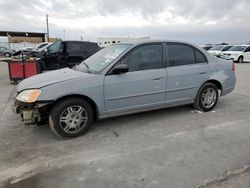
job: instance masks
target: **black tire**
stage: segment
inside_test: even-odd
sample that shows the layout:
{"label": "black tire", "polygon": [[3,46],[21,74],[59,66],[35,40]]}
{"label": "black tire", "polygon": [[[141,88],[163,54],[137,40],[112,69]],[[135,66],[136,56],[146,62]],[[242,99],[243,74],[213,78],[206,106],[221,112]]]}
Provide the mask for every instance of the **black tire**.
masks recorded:
{"label": "black tire", "polygon": [[237,61],[239,63],[243,63],[243,58],[244,57],[240,56]]}
{"label": "black tire", "polygon": [[[218,102],[219,94],[217,86],[211,83],[206,83],[200,88],[193,105],[195,109],[205,112],[207,112],[213,110],[217,103]],[[204,103],[204,99],[203,94],[205,95],[205,93],[208,89],[215,92],[215,97],[217,97],[213,100],[212,101],[214,102],[211,102],[211,106],[206,106],[202,103]]]}
{"label": "black tire", "polygon": [[7,57],[11,57],[11,54],[8,52],[7,52],[3,54],[5,55],[3,56]]}
{"label": "black tire", "polygon": [[[85,133],[92,123],[93,123],[94,117],[93,109],[89,103],[80,98],[74,97],[70,98],[67,98],[60,102],[54,105],[52,109],[51,110],[49,117],[49,125],[52,131],[57,135],[61,137],[71,137],[69,138],[77,137]],[[65,127],[62,126],[64,126],[60,121],[61,116],[62,118],[63,113],[67,112],[66,110],[73,107],[74,108],[75,106],[80,107],[81,107],[85,110],[84,112],[87,119],[84,123],[85,123],[84,127],[79,130],[78,132],[70,133],[65,130],[69,123],[71,117],[64,117],[65,121],[68,123],[62,122],[65,123]],[[73,131],[78,126],[70,128],[69,129],[68,131]],[[71,122],[71,126],[75,120],[78,121],[74,118]],[[69,114],[67,115],[70,115],[70,111]]]}
{"label": "black tire", "polygon": [[43,71],[46,71],[46,67],[44,62],[41,60],[39,62],[39,70],[41,74]]}

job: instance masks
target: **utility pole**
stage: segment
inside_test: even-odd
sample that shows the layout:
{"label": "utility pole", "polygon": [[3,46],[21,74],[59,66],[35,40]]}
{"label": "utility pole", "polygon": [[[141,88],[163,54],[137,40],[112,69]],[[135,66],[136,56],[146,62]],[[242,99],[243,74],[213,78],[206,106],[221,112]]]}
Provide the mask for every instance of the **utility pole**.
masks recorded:
{"label": "utility pole", "polygon": [[10,44],[11,40],[10,42],[11,35],[10,37],[9,33],[7,33],[8,39],[8,47],[10,50]]}
{"label": "utility pole", "polygon": [[63,36],[65,41],[65,32],[66,32],[64,27],[63,32]]}
{"label": "utility pole", "polygon": [[49,42],[49,29],[48,18],[48,14],[46,14],[46,18],[47,32],[47,42]]}

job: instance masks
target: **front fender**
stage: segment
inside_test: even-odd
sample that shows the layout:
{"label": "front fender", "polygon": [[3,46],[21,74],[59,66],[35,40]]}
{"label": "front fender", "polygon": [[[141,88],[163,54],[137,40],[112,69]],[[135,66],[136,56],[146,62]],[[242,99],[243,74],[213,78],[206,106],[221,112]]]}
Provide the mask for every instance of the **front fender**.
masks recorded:
{"label": "front fender", "polygon": [[94,101],[97,106],[98,110],[101,116],[105,111],[104,99],[103,94],[103,76],[100,75],[100,77],[95,77],[95,79],[89,80],[82,80],[81,78],[58,83],[41,88],[41,94],[38,98],[37,101],[55,101],[63,97],[72,95],[76,95],[85,96],[89,98]]}

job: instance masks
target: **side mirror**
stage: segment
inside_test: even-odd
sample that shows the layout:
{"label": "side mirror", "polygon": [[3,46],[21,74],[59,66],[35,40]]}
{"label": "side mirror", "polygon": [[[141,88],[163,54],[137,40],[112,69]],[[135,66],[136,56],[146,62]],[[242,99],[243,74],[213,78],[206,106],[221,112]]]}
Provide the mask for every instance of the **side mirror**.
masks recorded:
{"label": "side mirror", "polygon": [[43,55],[46,56],[48,53],[48,49],[46,47],[43,51]]}
{"label": "side mirror", "polygon": [[113,74],[120,74],[128,72],[129,69],[127,64],[119,64],[115,66],[113,70],[112,69]]}

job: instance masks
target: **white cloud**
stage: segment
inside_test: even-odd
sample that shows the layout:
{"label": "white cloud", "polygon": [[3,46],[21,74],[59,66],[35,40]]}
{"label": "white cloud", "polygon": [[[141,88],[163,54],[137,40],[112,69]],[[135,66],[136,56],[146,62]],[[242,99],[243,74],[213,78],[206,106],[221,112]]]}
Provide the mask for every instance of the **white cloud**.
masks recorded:
{"label": "white cloud", "polygon": [[79,39],[80,34],[87,38],[94,38],[100,36],[126,36],[129,34],[132,36],[151,36],[154,38],[179,38],[194,41],[198,39],[202,42],[208,41],[213,42],[218,42],[226,40],[230,42],[235,42],[247,40],[248,34],[250,27],[250,13],[247,8],[250,7],[250,0],[240,0],[236,1],[232,0],[212,0],[208,1],[192,0],[155,0],[151,1],[147,0],[85,0],[39,0],[35,1],[29,0],[0,0],[0,26],[1,30],[46,31],[45,14],[49,13],[50,29],[51,36],[62,37],[64,28],[67,32],[67,39]]}
{"label": "white cloud", "polygon": [[217,21],[208,21],[204,24],[209,25],[213,25],[217,24]]}

